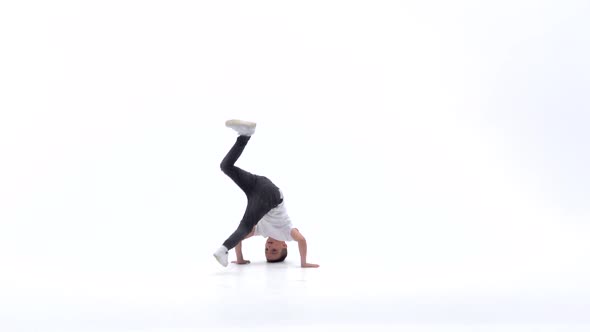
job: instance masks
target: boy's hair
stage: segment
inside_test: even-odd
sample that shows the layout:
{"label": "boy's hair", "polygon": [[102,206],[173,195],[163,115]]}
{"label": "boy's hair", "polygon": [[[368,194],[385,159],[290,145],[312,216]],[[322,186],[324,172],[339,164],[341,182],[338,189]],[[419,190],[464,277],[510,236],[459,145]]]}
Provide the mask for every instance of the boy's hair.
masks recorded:
{"label": "boy's hair", "polygon": [[288,254],[288,252],[286,248],[283,248],[281,251],[281,256],[278,258],[274,260],[267,260],[268,263],[274,263],[283,262],[286,258]]}

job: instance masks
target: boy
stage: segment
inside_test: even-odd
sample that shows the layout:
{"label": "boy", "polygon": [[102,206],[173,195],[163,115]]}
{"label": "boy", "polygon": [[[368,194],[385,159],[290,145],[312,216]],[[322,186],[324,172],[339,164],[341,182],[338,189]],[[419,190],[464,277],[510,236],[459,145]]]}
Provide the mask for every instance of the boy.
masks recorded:
{"label": "boy", "polygon": [[316,268],[320,265],[308,263],[306,259],[307,253],[307,242],[298,229],[292,227],[291,221],[284,205],[282,191],[266,177],[252,174],[239,168],[234,165],[242,153],[249,140],[255,131],[256,123],[239,120],[227,120],[226,126],[235,130],[239,135],[234,145],[227,154],[220,165],[223,172],[227,175],[243,190],[247,197],[247,206],[243,217],[237,229],[213,255],[224,268],[228,265],[228,251],[235,247],[237,261],[231,262],[238,264],[247,264],[251,262],[243,259],[241,241],[252,236],[258,235],[268,237],[265,246],[265,255],[268,263],[283,262],[287,255],[287,245],[285,241],[297,241],[301,260],[301,268]]}

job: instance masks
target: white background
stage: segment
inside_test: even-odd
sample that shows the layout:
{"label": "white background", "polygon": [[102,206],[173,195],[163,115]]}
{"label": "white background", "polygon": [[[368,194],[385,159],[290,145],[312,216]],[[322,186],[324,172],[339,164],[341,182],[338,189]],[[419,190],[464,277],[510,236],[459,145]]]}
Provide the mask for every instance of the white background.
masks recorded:
{"label": "white background", "polygon": [[[5,1],[0,4],[0,328],[4,331],[80,331],[191,330],[206,327],[242,329],[319,327],[336,330],[359,325],[390,331],[393,325],[410,331],[451,330],[587,330],[590,301],[590,152],[590,30],[588,1],[297,1],[204,1]],[[220,267],[210,255],[237,226],[245,205],[245,196],[219,169],[219,163],[236,138],[223,124],[229,117],[257,121],[258,128],[237,166],[270,178],[283,190],[292,220],[309,241],[309,262],[322,264],[318,270],[300,270],[295,243],[285,264],[264,264],[263,239],[255,238],[243,244],[250,266]]]}

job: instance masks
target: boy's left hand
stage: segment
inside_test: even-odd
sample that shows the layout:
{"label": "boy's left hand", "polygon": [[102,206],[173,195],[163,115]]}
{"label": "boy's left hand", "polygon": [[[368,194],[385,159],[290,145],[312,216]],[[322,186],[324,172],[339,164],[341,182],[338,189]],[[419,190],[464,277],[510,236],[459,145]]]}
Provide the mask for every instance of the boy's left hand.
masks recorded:
{"label": "boy's left hand", "polygon": [[248,260],[239,260],[235,261],[232,261],[232,263],[241,265],[245,264],[249,264],[251,262]]}

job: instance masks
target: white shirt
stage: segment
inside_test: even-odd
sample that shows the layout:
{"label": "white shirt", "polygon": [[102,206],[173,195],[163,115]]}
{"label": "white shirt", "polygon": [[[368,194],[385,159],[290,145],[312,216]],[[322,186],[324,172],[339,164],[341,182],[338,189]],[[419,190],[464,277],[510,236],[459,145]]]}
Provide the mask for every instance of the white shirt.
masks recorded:
{"label": "white shirt", "polygon": [[287,212],[283,201],[276,207],[271,210],[264,216],[262,218],[255,227],[254,235],[260,235],[264,237],[269,237],[281,241],[293,241],[291,234],[293,226]]}

